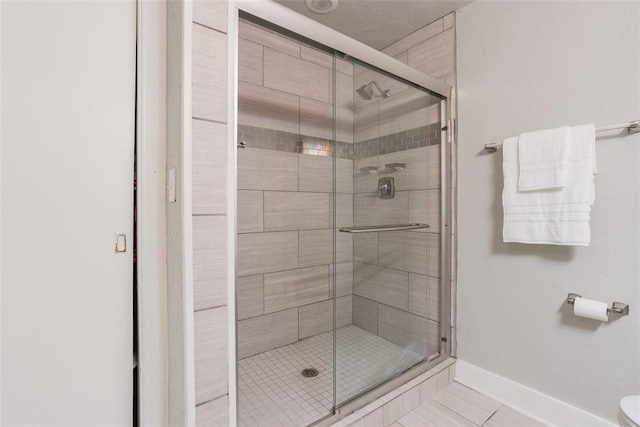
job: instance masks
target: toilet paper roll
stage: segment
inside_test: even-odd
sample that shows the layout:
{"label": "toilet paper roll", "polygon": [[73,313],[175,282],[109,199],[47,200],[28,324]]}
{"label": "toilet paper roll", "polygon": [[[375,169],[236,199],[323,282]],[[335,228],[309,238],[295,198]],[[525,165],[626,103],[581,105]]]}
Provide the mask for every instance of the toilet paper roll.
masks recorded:
{"label": "toilet paper roll", "polygon": [[608,321],[608,311],[607,313],[608,304],[604,302],[597,301],[584,298],[576,298],[574,304],[574,314],[578,316],[606,322]]}

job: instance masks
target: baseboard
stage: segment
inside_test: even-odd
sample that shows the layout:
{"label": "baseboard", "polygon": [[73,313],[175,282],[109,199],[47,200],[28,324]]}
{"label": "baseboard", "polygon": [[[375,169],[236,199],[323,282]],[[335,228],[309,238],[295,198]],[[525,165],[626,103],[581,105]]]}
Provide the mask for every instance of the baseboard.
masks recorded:
{"label": "baseboard", "polygon": [[462,360],[458,360],[456,364],[456,381],[517,410],[522,413],[541,422],[552,426],[571,427],[617,427],[617,425],[538,391],[480,368]]}

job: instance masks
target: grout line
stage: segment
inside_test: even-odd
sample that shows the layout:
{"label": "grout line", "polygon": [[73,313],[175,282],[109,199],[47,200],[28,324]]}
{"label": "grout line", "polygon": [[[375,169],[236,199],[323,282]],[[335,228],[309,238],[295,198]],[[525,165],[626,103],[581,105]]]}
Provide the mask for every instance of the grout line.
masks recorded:
{"label": "grout line", "polygon": [[228,36],[228,33],[222,30],[208,26],[199,22],[193,21],[192,20],[192,24],[211,30],[223,35]]}
{"label": "grout line", "polygon": [[215,306],[202,308],[194,310],[194,313],[197,313],[209,310],[215,310],[215,309],[227,307],[226,303],[222,305],[219,305]]}
{"label": "grout line", "polygon": [[211,123],[225,125],[229,124],[226,122],[210,119],[194,116],[192,116],[192,120],[196,120]]}

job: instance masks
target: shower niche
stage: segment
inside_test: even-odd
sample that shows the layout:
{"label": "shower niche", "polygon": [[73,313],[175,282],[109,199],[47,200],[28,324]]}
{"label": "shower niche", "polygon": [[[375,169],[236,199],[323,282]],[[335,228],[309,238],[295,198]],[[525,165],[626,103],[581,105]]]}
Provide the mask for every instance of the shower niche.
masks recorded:
{"label": "shower niche", "polygon": [[442,145],[445,100],[411,83],[317,45],[311,45],[245,18],[239,24],[238,139],[245,147],[238,149],[237,238],[236,278],[239,423],[244,426],[279,425],[305,426],[334,415],[336,411],[417,366],[426,366],[447,356],[448,349],[442,340],[449,328],[448,309],[443,310],[448,282],[443,247]]}

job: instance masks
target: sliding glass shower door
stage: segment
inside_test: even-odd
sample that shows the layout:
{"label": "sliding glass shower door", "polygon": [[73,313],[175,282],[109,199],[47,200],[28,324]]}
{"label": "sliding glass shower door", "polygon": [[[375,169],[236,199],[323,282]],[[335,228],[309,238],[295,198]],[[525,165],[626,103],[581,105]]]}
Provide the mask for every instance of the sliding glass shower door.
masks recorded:
{"label": "sliding glass shower door", "polygon": [[[446,337],[448,310],[441,310],[441,292],[448,276],[441,272],[440,253],[446,253],[446,239],[441,239],[441,171],[442,99],[391,75],[328,49],[247,17],[239,22],[238,75],[238,127],[236,300],[239,425],[249,427],[267,425],[304,426],[333,415],[362,394],[417,365],[441,354],[441,337]],[[208,161],[206,143],[216,137],[215,129],[201,122],[203,139],[196,141],[201,161]]]}
{"label": "sliding glass shower door", "polygon": [[[353,63],[351,76],[335,69],[336,102],[334,123],[337,142],[351,129],[352,162],[335,157],[335,235],[334,292],[338,295],[351,291],[351,323],[347,325],[347,317],[340,299],[335,299],[335,406],[340,406],[425,360],[438,355],[440,339],[440,174],[441,100],[422,90],[359,63]],[[352,247],[352,262],[342,262],[344,249]]]}

